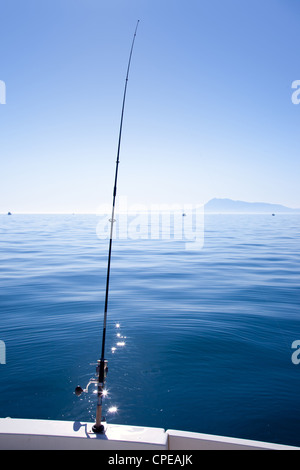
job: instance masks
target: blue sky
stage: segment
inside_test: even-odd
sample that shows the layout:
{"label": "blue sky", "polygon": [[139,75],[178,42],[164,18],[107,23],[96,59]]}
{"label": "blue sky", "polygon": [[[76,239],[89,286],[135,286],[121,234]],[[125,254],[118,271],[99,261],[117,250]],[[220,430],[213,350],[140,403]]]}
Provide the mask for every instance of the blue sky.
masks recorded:
{"label": "blue sky", "polygon": [[121,106],[128,57],[136,20],[140,20],[129,81],[121,153],[118,194],[128,198],[129,203],[156,204],[200,204],[217,197],[285,204],[291,207],[300,207],[299,177],[300,173],[300,106],[292,103],[292,82],[300,79],[300,69],[298,56],[300,9],[299,0],[109,0],[6,0],[1,3],[0,54],[0,79],[6,83],[6,105],[0,104],[0,212],[29,213],[95,212],[100,205],[111,201]]}

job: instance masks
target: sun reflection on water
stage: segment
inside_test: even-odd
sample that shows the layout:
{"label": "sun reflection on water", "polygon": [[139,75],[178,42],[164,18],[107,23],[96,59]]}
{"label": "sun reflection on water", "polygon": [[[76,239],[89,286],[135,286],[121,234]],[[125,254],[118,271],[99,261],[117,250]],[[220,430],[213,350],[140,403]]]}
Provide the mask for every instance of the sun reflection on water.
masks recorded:
{"label": "sun reflection on water", "polygon": [[118,409],[116,406],[112,406],[108,409],[108,413],[117,413]]}

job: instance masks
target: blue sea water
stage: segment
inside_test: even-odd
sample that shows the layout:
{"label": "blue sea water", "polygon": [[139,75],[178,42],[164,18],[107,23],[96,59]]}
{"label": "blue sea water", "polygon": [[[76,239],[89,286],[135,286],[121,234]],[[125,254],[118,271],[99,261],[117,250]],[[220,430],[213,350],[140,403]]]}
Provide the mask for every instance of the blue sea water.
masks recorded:
{"label": "blue sea water", "polygon": [[[187,251],[182,240],[115,240],[112,261],[107,338],[107,358],[109,365],[107,380],[108,395],[103,405],[108,422],[184,430],[295,445],[300,445],[300,366],[292,362],[292,343],[300,338],[300,215],[249,214],[245,215],[205,215],[204,247],[197,251]],[[102,331],[108,240],[99,240],[96,232],[98,217],[91,215],[1,215],[0,220],[0,340],[6,344],[6,364],[0,364],[0,417],[95,421],[96,398],[93,392],[78,398],[73,393],[78,383],[84,387],[95,372],[95,362],[100,356]],[[117,413],[109,413],[112,406],[117,406]]]}

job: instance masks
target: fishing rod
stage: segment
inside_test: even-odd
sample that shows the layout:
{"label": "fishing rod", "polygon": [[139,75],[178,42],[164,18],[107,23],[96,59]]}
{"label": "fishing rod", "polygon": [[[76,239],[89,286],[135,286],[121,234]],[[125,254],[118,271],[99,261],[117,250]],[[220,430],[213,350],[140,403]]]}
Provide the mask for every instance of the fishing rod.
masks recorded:
{"label": "fishing rod", "polygon": [[117,186],[119,163],[122,135],[124,114],[128,82],[132,56],[135,40],[139,23],[138,19],[131,46],[124,89],[120,124],[115,172],[113,193],[112,212],[111,218],[109,220],[110,224],[110,233],[107,270],[105,295],[104,316],[103,322],[102,343],[100,360],[97,361],[96,378],[90,380],[87,386],[84,390],[79,386],[75,389],[75,395],[80,396],[82,392],[87,392],[88,388],[91,383],[97,384],[97,398],[96,421],[92,429],[94,433],[103,433],[105,430],[104,425],[101,423],[102,419],[102,404],[104,393],[104,388],[108,370],[107,363],[105,356],[106,329],[107,325],[108,300],[109,292],[110,272],[113,234],[113,228],[115,220],[114,218],[115,214],[115,206],[117,191]]}

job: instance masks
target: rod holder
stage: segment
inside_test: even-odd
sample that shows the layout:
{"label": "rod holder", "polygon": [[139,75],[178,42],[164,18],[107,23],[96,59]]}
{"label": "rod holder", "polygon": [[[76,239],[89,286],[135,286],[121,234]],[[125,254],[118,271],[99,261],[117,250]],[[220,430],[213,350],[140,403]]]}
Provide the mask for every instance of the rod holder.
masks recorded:
{"label": "rod holder", "polygon": [[101,424],[102,418],[102,405],[104,393],[104,387],[108,371],[107,360],[98,360],[96,370],[96,376],[89,381],[85,389],[78,385],[75,389],[76,396],[80,397],[82,393],[88,393],[90,384],[98,385],[97,398],[96,418],[96,422],[92,429],[93,433],[104,433],[105,429],[103,424]]}
{"label": "rod holder", "polygon": [[97,400],[96,417],[96,421],[93,427],[92,426],[92,431],[97,434],[105,433],[104,432],[105,429],[103,424],[101,423],[102,419],[102,407],[103,393],[103,389],[101,385],[102,384],[98,384],[98,395]]}

